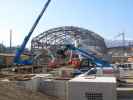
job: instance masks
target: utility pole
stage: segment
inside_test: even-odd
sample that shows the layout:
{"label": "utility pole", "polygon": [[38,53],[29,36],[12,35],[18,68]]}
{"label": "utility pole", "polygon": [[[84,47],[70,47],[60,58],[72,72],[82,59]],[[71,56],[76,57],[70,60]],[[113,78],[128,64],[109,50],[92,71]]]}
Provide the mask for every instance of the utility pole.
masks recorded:
{"label": "utility pole", "polygon": [[124,64],[125,56],[125,33],[123,32],[124,33],[120,33],[122,34],[122,38],[123,50],[123,62]]}
{"label": "utility pole", "polygon": [[122,49],[122,54],[120,55],[121,59],[120,62],[123,63],[124,63],[125,59],[125,33],[123,32],[119,34],[115,37],[120,37],[121,35],[122,47],[121,45]]}
{"label": "utility pole", "polygon": [[12,47],[12,30],[10,28],[10,50]]}

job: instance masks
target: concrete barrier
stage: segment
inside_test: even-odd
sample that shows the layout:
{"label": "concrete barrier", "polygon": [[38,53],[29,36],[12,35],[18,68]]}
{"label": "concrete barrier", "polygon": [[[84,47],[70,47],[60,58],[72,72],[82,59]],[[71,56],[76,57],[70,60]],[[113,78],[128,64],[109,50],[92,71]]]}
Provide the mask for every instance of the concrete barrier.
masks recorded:
{"label": "concrete barrier", "polygon": [[55,96],[62,100],[66,100],[67,85],[67,82],[69,81],[63,80],[41,80],[39,90],[44,93],[51,96]]}
{"label": "concrete barrier", "polygon": [[40,78],[34,78],[34,79],[26,81],[17,81],[16,84],[21,87],[28,90],[34,91],[38,91],[39,88]]}
{"label": "concrete barrier", "polygon": [[66,100],[67,84],[68,81],[66,80],[61,80],[47,79],[47,76],[49,75],[45,75],[46,77],[41,76],[43,75],[39,75],[39,77],[37,76],[32,79],[33,80],[23,81],[17,81],[16,84],[21,87],[28,90],[34,91],[38,91],[44,93],[48,95],[57,97],[62,100]]}

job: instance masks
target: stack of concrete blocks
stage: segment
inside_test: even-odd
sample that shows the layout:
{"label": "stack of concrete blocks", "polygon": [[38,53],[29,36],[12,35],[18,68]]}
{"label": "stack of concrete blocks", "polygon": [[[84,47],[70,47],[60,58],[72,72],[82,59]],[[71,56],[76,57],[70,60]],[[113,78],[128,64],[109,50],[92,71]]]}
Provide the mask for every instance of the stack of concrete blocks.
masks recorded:
{"label": "stack of concrete blocks", "polygon": [[35,74],[34,78],[33,76],[31,80],[23,81],[17,81],[16,84],[21,87],[28,90],[35,91],[39,91],[41,81],[44,79],[46,79],[48,77],[52,77],[52,75],[50,74]]}
{"label": "stack of concrete blocks", "polygon": [[40,82],[41,79],[39,78],[34,78],[34,79],[26,81],[17,81],[16,84],[21,87],[28,90],[34,91],[38,91]]}
{"label": "stack of concrete blocks", "polygon": [[68,81],[66,80],[59,80],[49,79],[47,78],[52,77],[52,76],[48,74],[42,75],[44,74],[38,74],[40,75],[35,75],[37,76],[33,77],[33,79],[26,81],[17,81],[17,85],[25,89],[33,91],[38,91],[51,96],[54,96],[62,100],[66,100],[67,84]]}
{"label": "stack of concrete blocks", "polygon": [[66,100],[67,84],[68,81],[64,80],[60,80],[46,79],[47,80],[42,80],[40,83],[40,87],[39,88],[40,92],[44,93],[48,95],[57,97],[62,100]]}

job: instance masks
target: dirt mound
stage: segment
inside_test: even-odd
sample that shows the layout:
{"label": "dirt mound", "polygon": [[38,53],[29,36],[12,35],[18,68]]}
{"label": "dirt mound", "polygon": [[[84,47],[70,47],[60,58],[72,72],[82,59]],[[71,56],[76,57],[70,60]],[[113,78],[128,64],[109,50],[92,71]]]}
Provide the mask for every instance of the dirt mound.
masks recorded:
{"label": "dirt mound", "polygon": [[34,92],[27,90],[21,88],[15,85],[15,83],[11,82],[0,82],[0,100],[59,100],[57,98],[49,96],[46,95],[38,92]]}

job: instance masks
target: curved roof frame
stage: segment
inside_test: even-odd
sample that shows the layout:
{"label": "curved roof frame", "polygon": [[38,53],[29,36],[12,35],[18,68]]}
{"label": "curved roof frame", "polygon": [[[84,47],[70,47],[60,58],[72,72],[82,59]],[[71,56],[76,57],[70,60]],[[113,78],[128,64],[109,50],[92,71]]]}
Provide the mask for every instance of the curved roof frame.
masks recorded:
{"label": "curved roof frame", "polygon": [[[91,37],[91,40],[86,40],[89,41],[85,43],[92,45],[90,44],[94,45],[105,46],[104,43],[103,45],[104,39],[98,35],[91,31],[89,31],[85,29],[80,28],[76,27],[66,26],[64,27],[60,27],[51,29],[40,34],[34,38],[32,40],[31,48],[33,48],[37,46],[38,47],[46,47],[52,45],[57,45],[57,44],[61,45],[66,43],[68,39],[69,42],[69,40],[73,43],[75,42],[73,41],[79,38],[81,38],[81,41],[83,36],[86,39],[90,39]],[[93,42],[95,43],[90,43]],[[102,42],[99,42],[100,41]]]}

